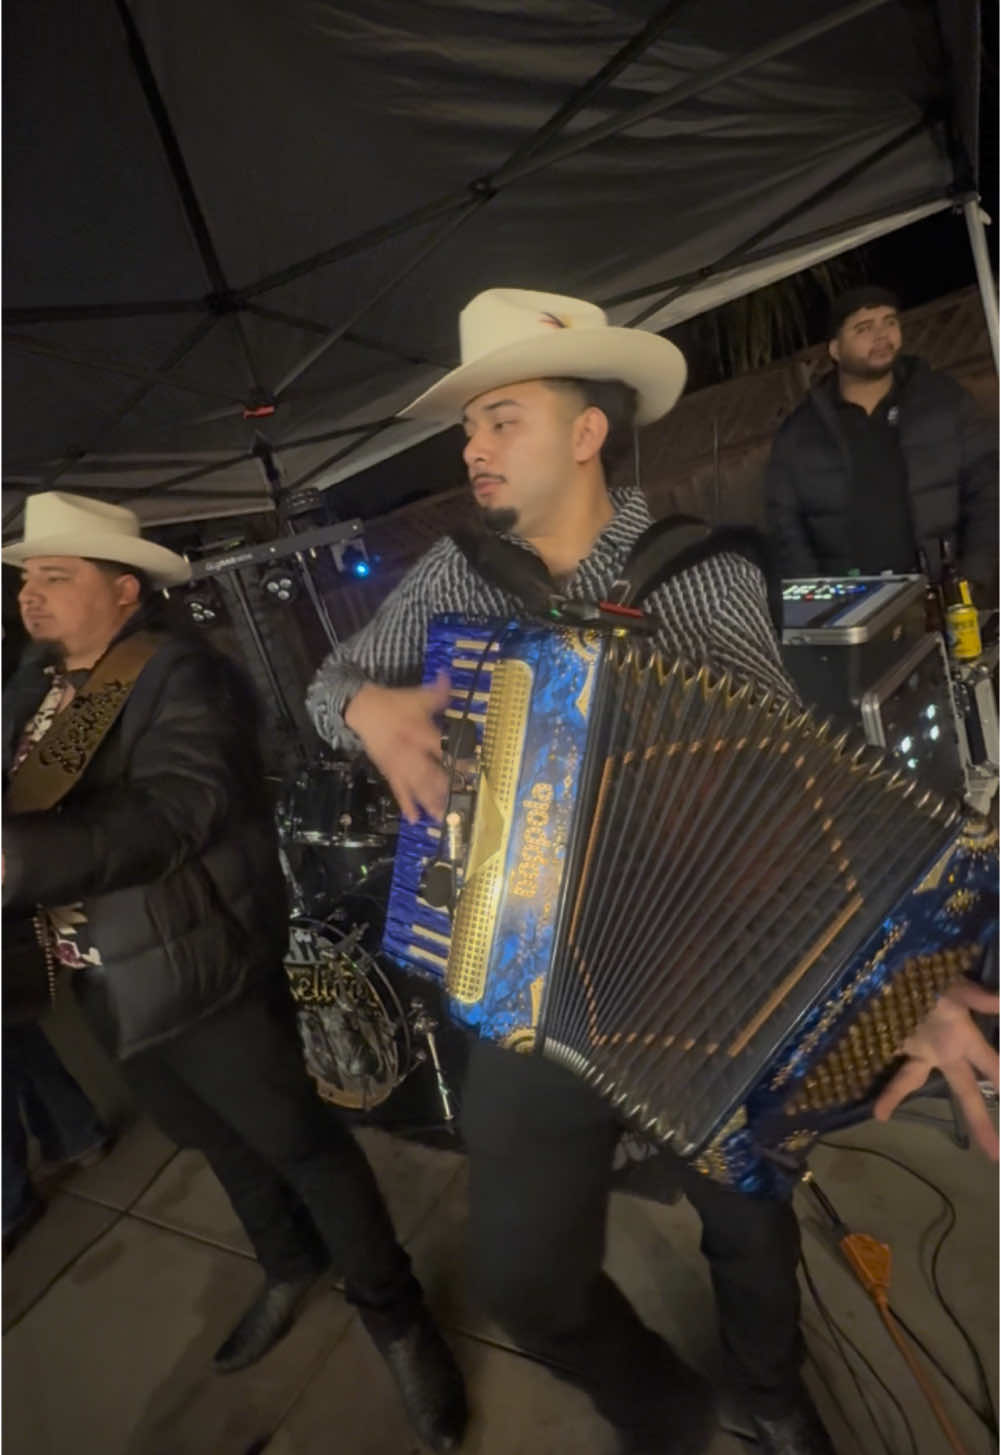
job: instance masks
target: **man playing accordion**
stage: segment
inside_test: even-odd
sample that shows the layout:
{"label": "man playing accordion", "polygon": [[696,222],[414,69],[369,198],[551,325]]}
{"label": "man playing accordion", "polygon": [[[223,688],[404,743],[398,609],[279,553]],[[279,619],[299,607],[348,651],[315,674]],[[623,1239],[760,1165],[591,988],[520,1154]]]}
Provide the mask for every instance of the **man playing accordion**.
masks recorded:
{"label": "man playing accordion", "polygon": [[[586,1392],[635,1455],[675,1455],[701,1449],[713,1429],[713,1392],[640,1318],[602,1268],[612,1159],[618,1129],[612,1106],[563,1068],[538,1056],[517,1056],[484,1039],[474,1047],[464,1098],[464,1131],[470,1155],[472,1276],[479,1298],[516,1340],[543,1356]],[[670,341],[641,331],[609,327],[602,310],[573,298],[498,288],[475,297],[461,315],[462,364],[409,407],[411,418],[464,422],[465,463],[483,527],[535,554],[568,600],[602,602],[651,519],[639,488],[610,492],[605,478],[612,452],[632,442],[634,428],[670,411],[685,385],[685,362]],[[408,821],[444,813],[447,789],[437,717],[449,703],[448,682],[419,685],[428,623],[440,613],[503,619],[519,614],[519,602],[477,572],[452,538],[442,538],[421,558],[363,629],[325,659],[309,691],[308,706],[320,736],[337,748],[363,749],[388,780]],[[677,1180],[701,1217],[731,1378],[746,1401],[764,1450],[789,1455],[831,1455],[832,1446],[800,1379],[797,1219],[788,1200],[744,1196],[677,1160]],[[651,593],[644,604],[657,623],[656,643],[670,660],[682,657],[789,699],[797,695],[783,672],[762,571],[746,555],[723,551],[681,572]],[[984,1152],[997,1157],[997,1139],[977,1087],[978,1072],[997,1077],[997,1058],[972,1021],[971,1009],[997,1011],[994,996],[961,981],[899,1049],[908,1059],[876,1105],[883,1119],[937,1067],[946,1075]]]}

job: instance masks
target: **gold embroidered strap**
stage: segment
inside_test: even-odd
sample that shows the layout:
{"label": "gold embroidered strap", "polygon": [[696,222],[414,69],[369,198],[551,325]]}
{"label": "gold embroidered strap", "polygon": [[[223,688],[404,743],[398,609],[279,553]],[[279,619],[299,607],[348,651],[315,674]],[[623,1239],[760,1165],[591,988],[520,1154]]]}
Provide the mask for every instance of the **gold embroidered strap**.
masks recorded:
{"label": "gold embroidered strap", "polygon": [[142,671],[164,639],[147,632],[137,632],[112,646],[95,666],[83,687],[63,711],[57,715],[47,733],[34,745],[11,780],[4,802],[5,813],[12,814],[47,810],[55,806],[79,780],[117,718]]}

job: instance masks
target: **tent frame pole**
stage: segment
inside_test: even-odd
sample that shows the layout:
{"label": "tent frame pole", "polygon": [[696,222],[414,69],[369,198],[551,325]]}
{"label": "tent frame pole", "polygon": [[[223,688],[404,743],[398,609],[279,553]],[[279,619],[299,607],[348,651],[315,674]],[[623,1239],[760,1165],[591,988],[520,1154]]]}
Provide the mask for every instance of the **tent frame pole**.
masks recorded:
{"label": "tent frame pole", "polygon": [[925,129],[926,123],[923,118],[856,162],[845,171],[774,218],[750,237],[743,240],[722,257],[669,287],[666,293],[659,296],[625,321],[627,328],[641,325],[679,297],[691,291],[708,278],[735,266],[760,243],[779,231],[802,212],[833,195],[868,169],[882,161]]}
{"label": "tent frame pole", "polygon": [[999,372],[999,323],[997,286],[991,268],[985,230],[985,215],[982,210],[979,197],[973,197],[963,203],[963,212],[967,228],[996,372]]}
{"label": "tent frame pole", "polygon": [[[934,193],[914,194],[910,201],[903,199],[890,210],[877,209],[803,233],[799,233],[768,246],[756,247],[742,253],[737,263],[752,264],[767,262],[818,243],[851,235],[872,223],[892,220],[915,209],[936,204],[940,210],[955,209],[955,205],[937,189]],[[691,272],[632,289],[619,294],[602,296],[594,300],[604,309],[611,310],[628,304],[647,300],[652,293],[662,293],[680,285],[707,281],[726,271],[717,263]]]}

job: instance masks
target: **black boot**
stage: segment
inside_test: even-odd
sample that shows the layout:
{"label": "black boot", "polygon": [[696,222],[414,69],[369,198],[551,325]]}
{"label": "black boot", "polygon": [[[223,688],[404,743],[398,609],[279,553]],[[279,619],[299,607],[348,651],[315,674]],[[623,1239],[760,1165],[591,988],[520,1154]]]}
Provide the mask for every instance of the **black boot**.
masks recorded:
{"label": "black boot", "polygon": [[620,1430],[620,1444],[623,1455],[699,1455],[706,1450],[718,1429],[715,1396],[711,1385],[692,1369],[685,1384],[672,1384],[673,1394],[664,1415],[657,1421],[658,1428],[651,1432],[649,1419],[642,1430]]}
{"label": "black boot", "polygon": [[792,1407],[785,1413],[773,1417],[751,1416],[762,1455],[836,1455],[834,1446],[809,1395],[803,1388]]}
{"label": "black boot", "polygon": [[238,1371],[258,1361],[287,1333],[301,1304],[316,1281],[317,1275],[313,1273],[305,1277],[289,1281],[269,1281],[262,1292],[246,1311],[231,1333],[214,1355],[213,1364],[217,1372],[226,1373]]}
{"label": "black boot", "polygon": [[55,1182],[76,1171],[85,1170],[97,1165],[107,1157],[114,1148],[117,1136],[114,1131],[106,1130],[91,1145],[73,1154],[44,1159],[34,1172],[33,1177],[37,1185],[44,1186]]}
{"label": "black boot", "polygon": [[362,1321],[392,1374],[400,1392],[411,1426],[423,1442],[434,1452],[449,1452],[459,1449],[469,1418],[463,1378],[453,1356],[425,1307],[421,1303],[402,1321],[398,1311],[358,1308]]}

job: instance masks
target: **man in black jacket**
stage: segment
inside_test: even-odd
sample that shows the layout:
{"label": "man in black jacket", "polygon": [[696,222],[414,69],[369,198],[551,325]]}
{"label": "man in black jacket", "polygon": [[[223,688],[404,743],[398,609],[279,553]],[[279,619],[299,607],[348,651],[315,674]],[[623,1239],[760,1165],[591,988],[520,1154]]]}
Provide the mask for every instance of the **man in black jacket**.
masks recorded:
{"label": "man in black jacket", "polygon": [[980,415],[974,400],[954,379],[903,353],[897,300],[883,288],[856,288],[838,299],[831,313],[829,353],[837,368],[815,386],[777,432],[766,474],[767,516],[784,577],[915,571],[919,547],[925,550],[934,576],[940,571],[939,540],[947,539],[983,605],[992,605],[997,587],[998,491],[997,434]]}
{"label": "man in black jacket", "polygon": [[189,579],[184,559],[142,538],[132,512],[53,492],[28,500],[25,541],[3,551],[3,560],[22,568],[21,611],[29,635],[51,658],[35,653],[5,689],[4,918],[34,915],[52,963],[69,967],[86,1019],[120,1064],[138,1099],[175,1142],[201,1148],[228,1194],[266,1271],[268,1285],[215,1356],[218,1370],[239,1369],[259,1358],[287,1329],[301,1300],[325,1263],[332,1262],[396,1378],[417,1431],[433,1449],[452,1449],[461,1438],[466,1416],[461,1376],[431,1320],[366,1160],[353,1138],[316,1099],[302,1066],[282,964],[289,929],[286,896],[256,742],[256,702],[241,672],[205,643],[166,632],[143,592]]}

